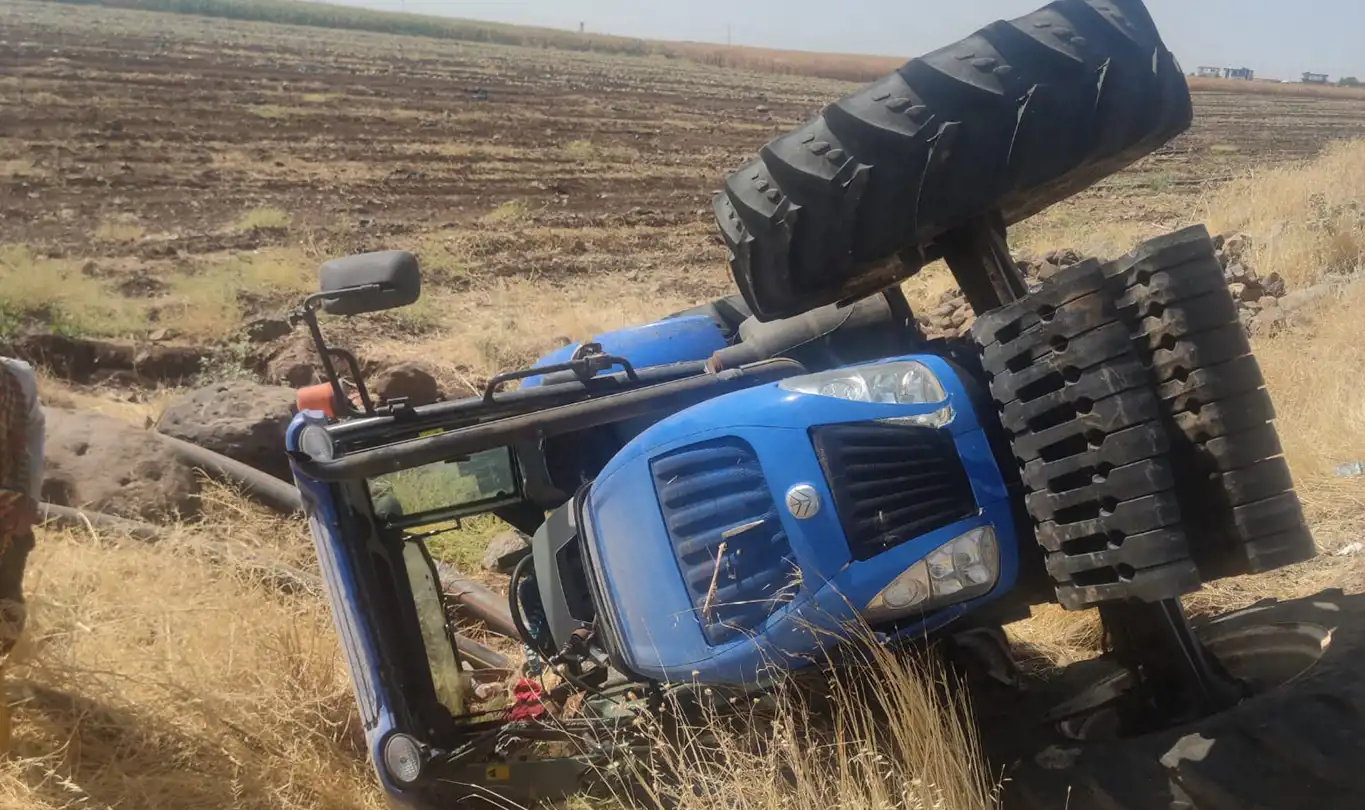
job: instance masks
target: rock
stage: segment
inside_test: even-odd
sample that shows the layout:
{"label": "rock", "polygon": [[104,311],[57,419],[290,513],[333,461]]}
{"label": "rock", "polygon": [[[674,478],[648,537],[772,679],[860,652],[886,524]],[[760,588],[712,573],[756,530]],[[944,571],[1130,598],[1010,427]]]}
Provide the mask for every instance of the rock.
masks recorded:
{"label": "rock", "polygon": [[1265,294],[1276,298],[1283,297],[1287,291],[1286,284],[1283,278],[1277,272],[1271,272],[1262,282]]}
{"label": "rock", "polygon": [[1233,262],[1227,267],[1225,274],[1229,281],[1234,282],[1246,283],[1257,280],[1257,275],[1254,270],[1246,265],[1239,262]]}
{"label": "rock", "polygon": [[295,391],[288,388],[239,381],[222,383],[193,391],[172,403],[163,413],[157,425],[160,432],[192,443],[286,480],[292,478],[284,449],[285,431],[295,411]]}
{"label": "rock", "polygon": [[509,574],[519,561],[530,553],[529,539],[519,531],[509,530],[496,535],[489,541],[482,562],[483,567],[488,570],[506,574]]}
{"label": "rock", "polygon": [[1246,285],[1239,282],[1233,282],[1228,285],[1228,289],[1233,298],[1237,300],[1242,300],[1246,289]]}
{"label": "rock", "polygon": [[939,300],[940,304],[944,304],[964,298],[960,290],[955,289],[951,289],[942,293]]}
{"label": "rock", "polygon": [[1044,255],[1047,262],[1063,268],[1082,262],[1083,258],[1079,252],[1072,248],[1065,248],[1057,250],[1051,251]]}
{"label": "rock", "polygon": [[1063,268],[1059,265],[1049,261],[1039,265],[1037,272],[1037,278],[1044,281],[1048,280],[1061,272]]}
{"label": "rock", "polygon": [[42,494],[45,501],[59,505],[104,512],[134,519],[154,521],[192,516],[199,511],[199,477],[151,432],[104,414],[46,407],[45,467]]}
{"label": "rock", "polygon": [[1269,295],[1263,295],[1256,303],[1263,309],[1271,309],[1279,306],[1279,301],[1277,297]]}
{"label": "rock", "polygon": [[755,107],[755,111],[761,114],[767,114],[770,112],[770,108],[765,105],[758,105]]}
{"label": "rock", "polygon": [[287,320],[267,317],[254,320],[247,324],[244,331],[249,342],[256,344],[274,342],[292,333],[293,328]]}
{"label": "rock", "polygon": [[1272,337],[1283,331],[1287,324],[1285,316],[1278,309],[1259,312],[1249,323],[1248,332],[1255,337]]}
{"label": "rock", "polygon": [[1258,301],[1240,301],[1240,307],[1245,310],[1253,312],[1258,312],[1263,308],[1261,303]]}
{"label": "rock", "polygon": [[34,334],[23,338],[10,348],[15,357],[44,366],[55,376],[80,384],[95,382],[113,372],[133,372],[137,378],[150,382],[181,383],[200,373],[208,356],[207,350],[189,346],[157,345],[138,346],[134,344],[78,338],[56,334]]}
{"label": "rock", "polygon": [[953,313],[948,322],[951,327],[955,329],[960,327],[968,319],[969,313],[966,307],[961,307]]}
{"label": "rock", "polygon": [[1222,250],[1228,259],[1229,263],[1235,263],[1242,262],[1251,245],[1250,237],[1242,233],[1234,233],[1225,235]]}
{"label": "rock", "polygon": [[297,389],[321,382],[323,378],[319,367],[316,351],[310,336],[300,333],[291,339],[271,347],[263,347],[257,351],[252,363],[255,371],[270,384],[287,386]]}
{"label": "rock", "polygon": [[1331,296],[1333,292],[1329,284],[1319,284],[1290,292],[1278,298],[1279,309],[1286,312],[1294,312],[1312,304],[1323,300]]}
{"label": "rock", "polygon": [[371,390],[382,402],[405,398],[410,405],[417,406],[433,403],[443,398],[443,393],[435,377],[427,367],[417,362],[403,362],[383,370],[373,378],[369,384]]}
{"label": "rock", "polygon": [[1264,289],[1262,285],[1259,281],[1249,281],[1244,284],[1240,299],[1245,302],[1254,302],[1259,300],[1264,294]]}

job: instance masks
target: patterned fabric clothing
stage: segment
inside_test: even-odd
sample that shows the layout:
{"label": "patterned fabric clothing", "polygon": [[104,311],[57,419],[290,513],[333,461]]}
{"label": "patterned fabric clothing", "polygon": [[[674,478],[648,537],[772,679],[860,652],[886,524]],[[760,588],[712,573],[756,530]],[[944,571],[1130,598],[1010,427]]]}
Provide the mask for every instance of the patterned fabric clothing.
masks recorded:
{"label": "patterned fabric clothing", "polygon": [[33,495],[30,457],[28,446],[29,413],[32,405],[19,376],[8,364],[0,364],[0,526],[8,525],[11,513]]}

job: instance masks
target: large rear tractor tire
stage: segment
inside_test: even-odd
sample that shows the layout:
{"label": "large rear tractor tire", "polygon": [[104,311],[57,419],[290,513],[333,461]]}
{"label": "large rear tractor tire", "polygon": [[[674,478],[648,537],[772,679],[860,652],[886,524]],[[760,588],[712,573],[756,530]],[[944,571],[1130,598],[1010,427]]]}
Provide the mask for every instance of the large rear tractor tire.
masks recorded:
{"label": "large rear tractor tire", "polygon": [[1220,617],[1194,621],[1196,632],[1233,675],[1248,679],[1256,695],[1231,710],[1189,724],[1138,736],[1116,736],[1100,700],[1123,689],[1127,672],[1114,661],[1099,659],[1074,665],[1047,680],[1029,682],[1024,689],[974,695],[974,705],[992,767],[1004,777],[1004,810],[1355,810],[1365,792],[1365,687],[1358,675],[1365,666],[1365,596],[1328,591],[1306,599],[1281,602],[1272,600]]}
{"label": "large rear tractor tire", "polygon": [[1172,428],[1173,450],[1182,479],[1179,489],[1186,513],[1191,519],[1192,550],[1204,580],[1268,571],[1311,558],[1315,550],[1272,419],[1275,413],[1264,379],[1241,324],[1209,234],[1201,225],[1148,241],[1127,255],[1104,266],[1104,273],[1116,287],[1117,305],[1156,384],[1164,418]]}
{"label": "large rear tractor tire", "polygon": [[1124,168],[1187,129],[1193,116],[1185,78],[1140,0],[1062,0],[1016,20],[996,22],[957,43],[906,63],[892,74],[827,107],[816,119],[768,144],[758,159],[734,173],[714,200],[715,215],[729,249],[734,279],[757,318],[766,321],[873,294],[938,257],[935,238],[977,217],[999,211],[1007,224],[1018,222]]}
{"label": "large rear tractor tire", "polygon": [[1128,329],[1114,305],[1099,263],[1091,260],[1064,271],[1039,292],[978,318],[972,332],[982,347],[983,366],[1023,477],[1027,506],[1060,602],[1070,610],[1133,597],[1149,603],[1196,591],[1201,581],[1189,553],[1176,487],[1176,475],[1157,397]]}
{"label": "large rear tractor tire", "polygon": [[1273,422],[1274,409],[1206,229],[1195,227],[1146,242],[1122,258],[1102,265],[1092,260],[1067,269],[1021,300],[980,316],[973,328],[992,393],[1022,473],[1027,504],[1061,603],[1071,610],[1120,599],[1155,601],[1197,590],[1201,582],[1276,569],[1312,558],[1316,553]]}

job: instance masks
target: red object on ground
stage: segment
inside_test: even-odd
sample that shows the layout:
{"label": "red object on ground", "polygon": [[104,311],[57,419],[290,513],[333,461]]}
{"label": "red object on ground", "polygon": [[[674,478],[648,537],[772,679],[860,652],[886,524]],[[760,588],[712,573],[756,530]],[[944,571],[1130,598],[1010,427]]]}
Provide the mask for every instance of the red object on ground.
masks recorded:
{"label": "red object on ground", "polygon": [[539,684],[523,677],[513,688],[514,704],[508,712],[507,719],[511,722],[537,719],[545,714],[546,708],[541,700],[541,690]]}

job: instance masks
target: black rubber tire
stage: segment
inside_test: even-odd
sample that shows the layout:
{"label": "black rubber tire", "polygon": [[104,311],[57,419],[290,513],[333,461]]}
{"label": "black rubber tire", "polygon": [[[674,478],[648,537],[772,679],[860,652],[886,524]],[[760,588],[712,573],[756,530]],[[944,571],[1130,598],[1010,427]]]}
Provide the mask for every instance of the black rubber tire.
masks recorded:
{"label": "black rubber tire", "polygon": [[906,63],[894,73],[825,108],[817,118],[766,145],[758,159],[730,175],[714,202],[714,213],[730,252],[732,273],[746,301],[760,321],[787,317],[837,301],[861,298],[908,276],[938,255],[930,243],[938,236],[977,217],[999,211],[1007,224],[1018,222],[1130,165],[1187,129],[1192,119],[1191,97],[1184,76],[1140,0],[1062,0],[1011,22],[998,21],[957,43]]}
{"label": "black rubber tire", "polygon": [[1273,423],[1274,407],[1227,286],[1214,244],[1205,227],[1195,226],[1144,243],[1132,252],[1104,266],[1120,312],[1133,331],[1137,347],[1156,384],[1163,414],[1173,427],[1181,502],[1194,521],[1189,526],[1191,550],[1204,581],[1271,570],[1312,558],[1316,554]]}
{"label": "black rubber tire", "polygon": [[1199,618],[1192,623],[1199,634],[1271,627],[1309,626],[1328,631],[1330,642],[1316,666],[1294,679],[1221,714],[1177,728],[1127,739],[1081,741],[1068,739],[1040,718],[1060,700],[1075,696],[1081,687],[1119,668],[1106,658],[1081,663],[1024,690],[974,691],[973,702],[992,771],[1003,775],[1003,810],[1277,810],[1353,810],[1365,792],[1365,686],[1358,674],[1365,665],[1365,597],[1331,590],[1301,600],[1265,602],[1212,620]]}
{"label": "black rubber tire", "polygon": [[980,317],[972,332],[983,346],[982,365],[1021,473],[1025,503],[1060,603],[1073,610],[1117,599],[1161,600],[1196,591],[1201,584],[1183,532],[1181,511],[1174,491],[1176,480],[1155,388],[1107,287],[1101,264],[1092,260],[1066,269],[1034,295]]}

